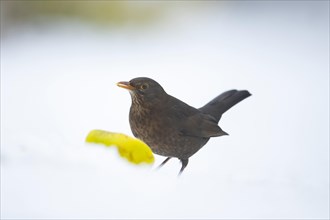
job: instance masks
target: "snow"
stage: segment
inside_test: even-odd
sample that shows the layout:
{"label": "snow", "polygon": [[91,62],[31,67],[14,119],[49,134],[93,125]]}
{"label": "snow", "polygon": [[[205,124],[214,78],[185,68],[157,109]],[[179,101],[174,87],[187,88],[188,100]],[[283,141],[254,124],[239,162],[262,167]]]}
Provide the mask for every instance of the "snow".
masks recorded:
{"label": "snow", "polygon": [[[123,28],[118,30],[89,26],[78,21],[55,22],[47,26],[29,26],[12,32],[1,39],[1,219],[18,218],[29,219],[46,218],[195,218],[199,219],[214,218],[299,218],[329,218],[329,2],[302,2],[300,7],[266,7],[258,11],[241,9],[237,7],[205,9],[193,12],[181,8],[172,12],[172,16],[160,24],[149,29]],[[178,160],[173,159],[159,171],[155,168],[164,158],[156,155],[156,165],[136,167],[119,158],[115,149],[83,143],[87,133],[94,128],[131,134],[128,121],[130,98],[126,91],[117,87],[115,82],[127,80],[138,76],[148,76],[160,82],[167,92],[196,107],[200,107],[223,91],[231,89],[248,89],[253,95],[236,106],[223,116],[219,124],[230,136],[212,139],[206,146],[190,159],[190,163],[181,177],[176,177],[181,165]]]}

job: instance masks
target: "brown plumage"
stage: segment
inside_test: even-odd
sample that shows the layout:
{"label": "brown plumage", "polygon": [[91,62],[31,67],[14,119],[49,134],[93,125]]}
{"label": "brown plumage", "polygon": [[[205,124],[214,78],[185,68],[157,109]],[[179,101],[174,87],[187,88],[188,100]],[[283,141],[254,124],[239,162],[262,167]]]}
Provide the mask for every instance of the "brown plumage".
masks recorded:
{"label": "brown plumage", "polygon": [[248,91],[244,91],[231,90],[221,94],[201,108],[197,109],[166,93],[162,87],[155,81],[149,78],[143,77],[135,78],[128,82],[120,82],[116,85],[129,90],[132,100],[132,104],[130,109],[129,118],[131,129],[134,135],[148,144],[154,153],[168,157],[160,166],[164,165],[170,158],[175,157],[179,159],[182,163],[180,174],[184,170],[188,163],[189,158],[205,145],[211,137],[229,135],[219,127],[218,123],[223,113],[236,104],[251,95]]}

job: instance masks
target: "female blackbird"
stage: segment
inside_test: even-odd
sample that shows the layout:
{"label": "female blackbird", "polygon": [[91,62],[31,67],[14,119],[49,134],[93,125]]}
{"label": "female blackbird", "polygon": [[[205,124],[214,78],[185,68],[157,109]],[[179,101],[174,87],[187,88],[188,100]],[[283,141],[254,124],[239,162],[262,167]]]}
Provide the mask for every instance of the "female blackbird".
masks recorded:
{"label": "female blackbird", "polygon": [[182,165],[179,173],[180,175],[188,164],[188,159],[206,144],[210,138],[228,134],[219,127],[218,123],[223,113],[239,102],[251,95],[247,90],[242,91],[232,90],[222,93],[204,106],[198,109],[195,108],[166,93],[159,83],[149,78],[142,77],[132,79],[128,82],[117,82],[118,86],[129,90],[132,100],[129,116],[130,126],[134,136],[148,144],[154,153],[168,157],[160,166],[164,165],[170,158],[175,157],[181,161]]}

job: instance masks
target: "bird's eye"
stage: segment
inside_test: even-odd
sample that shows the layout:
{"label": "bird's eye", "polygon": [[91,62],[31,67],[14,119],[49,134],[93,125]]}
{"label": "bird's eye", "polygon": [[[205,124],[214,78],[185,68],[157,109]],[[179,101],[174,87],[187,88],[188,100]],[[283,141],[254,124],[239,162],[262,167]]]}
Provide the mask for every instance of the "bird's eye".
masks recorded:
{"label": "bird's eye", "polygon": [[148,88],[148,84],[142,84],[140,88],[143,90],[147,89]]}

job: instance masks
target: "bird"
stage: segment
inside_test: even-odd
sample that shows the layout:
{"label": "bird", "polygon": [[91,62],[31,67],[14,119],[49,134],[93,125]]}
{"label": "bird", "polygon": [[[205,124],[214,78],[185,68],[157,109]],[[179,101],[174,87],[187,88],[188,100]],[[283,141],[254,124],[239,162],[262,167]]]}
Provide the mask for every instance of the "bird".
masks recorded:
{"label": "bird", "polygon": [[184,171],[188,164],[189,158],[202,148],[208,142],[210,138],[229,134],[219,127],[218,123],[224,113],[238,103],[251,95],[249,91],[245,90],[231,90],[224,92],[216,97],[200,108],[195,108],[167,93],[159,83],[152,79],[147,77],[138,77],[130,80],[118,82],[117,86],[128,90],[131,97],[131,105],[129,113],[129,121],[131,130],[134,136],[147,144],[151,149],[153,153],[167,157],[159,166],[160,168],[172,158],[178,158],[182,164],[179,175]]}

